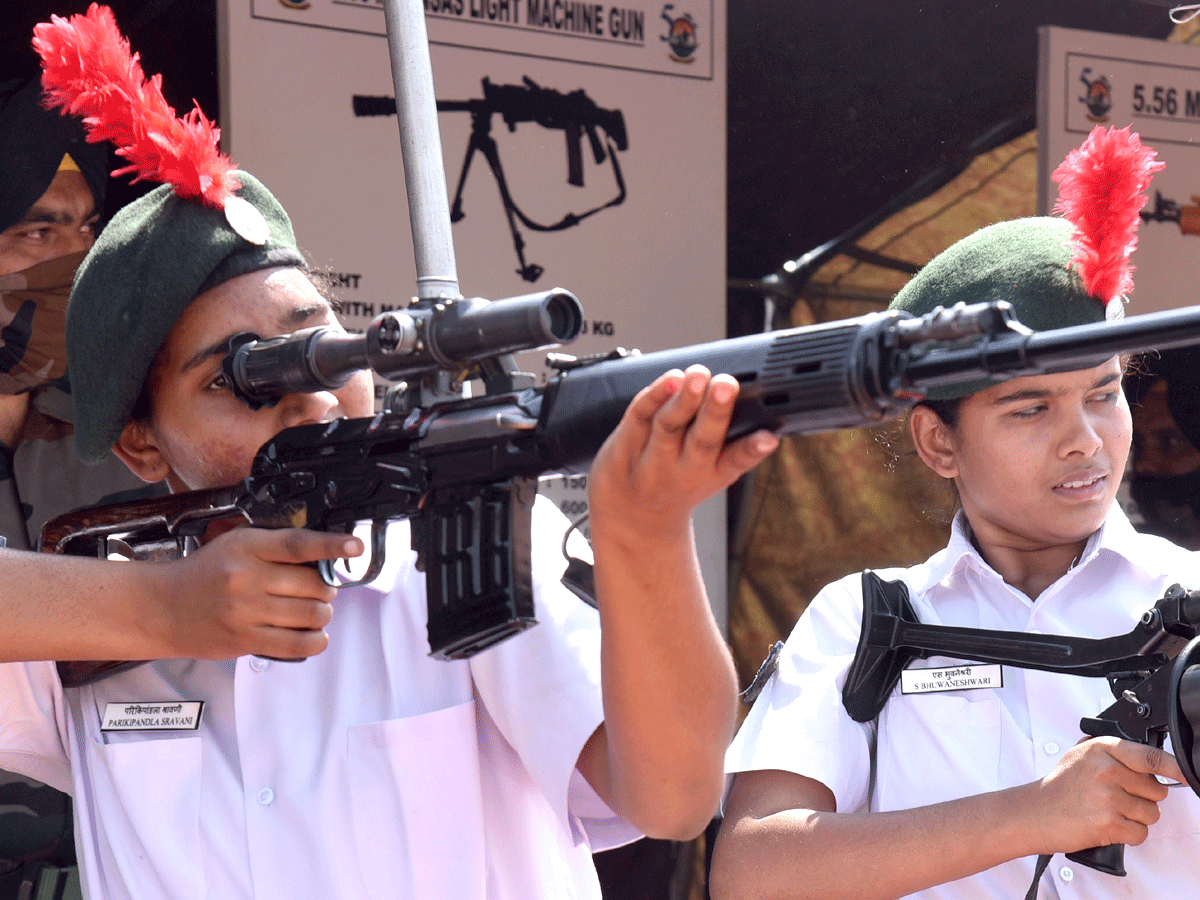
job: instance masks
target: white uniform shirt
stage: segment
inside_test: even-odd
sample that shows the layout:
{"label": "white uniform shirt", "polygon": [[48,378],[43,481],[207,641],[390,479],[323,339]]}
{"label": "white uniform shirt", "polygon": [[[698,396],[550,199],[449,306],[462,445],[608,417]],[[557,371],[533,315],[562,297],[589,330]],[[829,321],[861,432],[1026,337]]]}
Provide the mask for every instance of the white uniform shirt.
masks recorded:
{"label": "white uniform shirt", "polygon": [[[861,576],[856,574],[824,588],[799,620],[774,673],[727,753],[727,772],[779,769],[814,778],[833,791],[839,812],[901,810],[1032,782],[1046,775],[1068,749],[1081,739],[1080,718],[1095,715],[1115,702],[1107,681],[1003,666],[1003,688],[903,694],[898,684],[879,715],[875,786],[871,797],[871,725],[854,722],[842,707],[841,690],[859,639],[862,613]],[[877,571],[884,580],[904,580],[921,623],[1097,638],[1126,634],[1173,582],[1200,587],[1200,560],[1193,554],[1159,538],[1136,533],[1116,506],[1103,527],[1090,539],[1079,563],[1034,601],[1007,584],[970,545],[958,516],[948,546],[919,567]],[[1146,843],[1125,849],[1126,878],[1107,875],[1055,855],[1042,882],[1041,897],[1090,898],[1195,896],[1197,879],[1192,862],[1200,848],[1200,799],[1187,786],[1172,788]],[[1031,882],[1035,858],[1030,856],[914,895],[926,900],[1023,897]],[[962,660],[937,657],[910,662],[909,668],[954,666]]]}
{"label": "white uniform shirt", "polygon": [[[389,527],[389,564],[373,584],[338,592],[327,651],[299,664],[248,657],[225,663],[176,660],[151,663],[64,693],[51,663],[0,665],[0,766],[31,775],[72,793],[76,804],[76,839],[85,896],[99,898],[377,898],[518,900],[600,897],[590,853],[638,836],[600,800],[574,769],[581,748],[603,719],[599,682],[599,631],[596,613],[560,586],[562,517],[541,501],[534,516],[535,603],[539,624],[467,661],[443,662],[428,657],[424,578],[414,567],[406,522]],[[139,703],[204,702],[198,731],[105,731],[101,721]]]}

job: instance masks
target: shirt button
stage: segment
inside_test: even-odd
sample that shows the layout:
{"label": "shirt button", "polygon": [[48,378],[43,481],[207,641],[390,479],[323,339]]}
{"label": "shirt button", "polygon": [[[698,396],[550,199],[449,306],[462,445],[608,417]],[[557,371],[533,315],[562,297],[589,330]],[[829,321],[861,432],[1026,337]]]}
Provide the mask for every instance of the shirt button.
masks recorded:
{"label": "shirt button", "polygon": [[256,656],[252,656],[250,660],[250,666],[253,671],[260,673],[264,672],[270,667],[270,661],[264,658]]}
{"label": "shirt button", "polygon": [[[258,793],[257,798],[259,803],[264,806],[270,805],[273,801],[275,796],[273,790],[268,787],[263,787]],[[1065,869],[1062,871],[1070,871]]]}
{"label": "shirt button", "polygon": [[1073,870],[1069,867],[1064,866],[1059,870],[1059,874],[1063,882],[1071,882],[1073,879]]}
{"label": "shirt button", "polygon": [[1053,741],[1049,741],[1044,744],[1044,752],[1049,755],[1054,755],[1058,753],[1060,749],[1059,743]]}

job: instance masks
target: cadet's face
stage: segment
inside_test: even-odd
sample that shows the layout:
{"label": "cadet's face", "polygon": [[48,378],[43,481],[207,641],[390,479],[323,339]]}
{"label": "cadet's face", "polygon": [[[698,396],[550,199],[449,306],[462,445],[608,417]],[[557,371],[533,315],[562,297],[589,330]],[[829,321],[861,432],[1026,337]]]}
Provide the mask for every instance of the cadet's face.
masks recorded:
{"label": "cadet's face", "polygon": [[265,269],[236,277],[194,299],[174,326],[150,373],[151,417],[142,430],[168,469],[168,480],[173,490],[212,488],[232,484],[249,475],[254,454],[268,440],[286,427],[370,415],[374,413],[373,386],[369,372],[360,372],[336,392],[296,393],[285,396],[273,407],[253,411],[230,393],[220,369],[227,340],[237,333],[252,332],[267,338],[318,325],[340,327],[329,305],[301,272],[293,268]]}
{"label": "cadet's face", "polygon": [[90,248],[94,242],[98,215],[93,196],[82,174],[75,171],[61,171],[56,174],[49,188],[19,221],[0,233],[0,276],[22,271],[36,264]]}
{"label": "cadet's face", "polygon": [[1131,434],[1130,414],[1121,386],[1122,367],[1117,357],[1096,368],[1051,375],[1016,378],[966,398],[961,405],[959,422],[952,434],[953,470],[963,507],[981,548],[993,545],[1020,550],[1036,550],[1084,541],[1101,526],[1116,496],[1128,456]]}

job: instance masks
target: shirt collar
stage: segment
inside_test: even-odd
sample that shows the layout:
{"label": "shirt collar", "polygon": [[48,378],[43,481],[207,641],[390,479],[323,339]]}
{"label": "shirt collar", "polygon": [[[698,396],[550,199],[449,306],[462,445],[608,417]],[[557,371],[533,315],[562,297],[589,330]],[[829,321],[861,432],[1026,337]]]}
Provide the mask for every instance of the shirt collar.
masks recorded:
{"label": "shirt collar", "polygon": [[[929,561],[928,575],[922,590],[942,581],[951,575],[969,566],[988,577],[999,578],[999,574],[985,561],[972,543],[969,523],[960,509],[953,519],[950,537],[946,547]],[[1105,521],[1097,531],[1090,536],[1078,561],[1071,570],[1079,569],[1104,553],[1109,552],[1127,556],[1129,538],[1137,533],[1118,504],[1114,502]]]}

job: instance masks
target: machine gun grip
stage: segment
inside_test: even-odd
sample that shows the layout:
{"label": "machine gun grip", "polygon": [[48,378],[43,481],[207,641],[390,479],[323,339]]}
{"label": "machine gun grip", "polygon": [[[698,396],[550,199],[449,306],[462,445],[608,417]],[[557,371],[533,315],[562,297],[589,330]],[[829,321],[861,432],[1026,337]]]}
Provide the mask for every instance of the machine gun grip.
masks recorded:
{"label": "machine gun grip", "polygon": [[563,125],[566,137],[566,145],[568,168],[568,176],[567,180],[570,185],[577,187],[584,187],[582,148],[583,129],[578,122],[568,122]]}
{"label": "machine gun grip", "polygon": [[1123,863],[1125,844],[1113,844],[1105,846],[1094,847],[1065,854],[1066,858],[1076,863],[1084,865],[1106,874],[1117,876],[1126,876],[1126,871]]}

